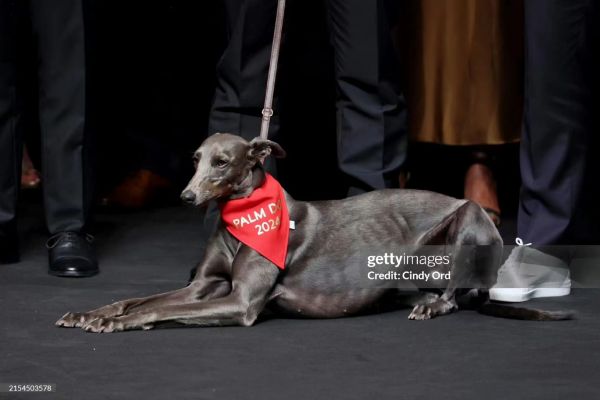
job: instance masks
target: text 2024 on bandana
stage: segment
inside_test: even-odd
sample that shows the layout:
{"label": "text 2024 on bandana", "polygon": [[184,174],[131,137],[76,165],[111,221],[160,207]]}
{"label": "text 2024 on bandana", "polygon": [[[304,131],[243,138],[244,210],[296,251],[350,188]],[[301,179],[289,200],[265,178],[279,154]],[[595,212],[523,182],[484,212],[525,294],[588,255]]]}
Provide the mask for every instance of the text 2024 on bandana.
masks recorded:
{"label": "text 2024 on bandana", "polygon": [[221,217],[225,224],[228,231],[241,242],[250,247],[282,269],[284,269],[287,252],[290,226],[288,210],[283,189],[277,180],[267,173],[263,184],[254,190],[249,197],[240,199],[230,200],[220,205]]}

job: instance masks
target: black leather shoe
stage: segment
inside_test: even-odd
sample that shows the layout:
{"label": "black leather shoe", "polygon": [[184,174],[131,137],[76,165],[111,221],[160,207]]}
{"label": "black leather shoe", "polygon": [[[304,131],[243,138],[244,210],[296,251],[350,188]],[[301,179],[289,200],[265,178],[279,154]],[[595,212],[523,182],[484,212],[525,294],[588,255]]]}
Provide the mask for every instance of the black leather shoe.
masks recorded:
{"label": "black leather shoe", "polygon": [[47,247],[49,251],[49,274],[61,277],[87,277],[95,275],[99,272],[98,264],[96,258],[93,243],[93,236],[76,232],[62,232],[52,236],[47,243]]}
{"label": "black leather shoe", "polygon": [[10,229],[11,233],[4,232],[4,230],[0,230],[0,264],[8,264],[15,263],[19,262],[19,258],[18,243],[17,237],[16,230]]}

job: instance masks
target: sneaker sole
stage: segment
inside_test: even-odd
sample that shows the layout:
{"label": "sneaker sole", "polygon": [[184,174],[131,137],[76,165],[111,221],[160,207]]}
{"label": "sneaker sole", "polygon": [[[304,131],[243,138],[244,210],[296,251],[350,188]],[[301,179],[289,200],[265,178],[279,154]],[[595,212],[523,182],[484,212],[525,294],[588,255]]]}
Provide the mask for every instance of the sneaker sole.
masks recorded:
{"label": "sneaker sole", "polygon": [[489,290],[490,299],[495,301],[510,302],[524,302],[533,298],[558,297],[566,296],[570,294],[570,287],[565,288],[538,288],[525,291],[521,289],[512,289],[508,288],[494,289]]}

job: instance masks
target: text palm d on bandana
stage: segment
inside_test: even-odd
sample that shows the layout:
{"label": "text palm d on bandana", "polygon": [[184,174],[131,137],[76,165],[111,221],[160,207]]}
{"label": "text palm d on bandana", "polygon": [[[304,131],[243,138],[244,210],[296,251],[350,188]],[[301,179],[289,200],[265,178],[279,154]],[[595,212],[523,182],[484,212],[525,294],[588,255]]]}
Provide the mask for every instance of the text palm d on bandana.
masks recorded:
{"label": "text palm d on bandana", "polygon": [[283,189],[277,180],[267,173],[263,185],[255,189],[249,197],[240,199],[230,200],[220,205],[221,217],[228,231],[241,242],[250,247],[281,269],[284,269],[287,252],[290,224],[288,210]]}

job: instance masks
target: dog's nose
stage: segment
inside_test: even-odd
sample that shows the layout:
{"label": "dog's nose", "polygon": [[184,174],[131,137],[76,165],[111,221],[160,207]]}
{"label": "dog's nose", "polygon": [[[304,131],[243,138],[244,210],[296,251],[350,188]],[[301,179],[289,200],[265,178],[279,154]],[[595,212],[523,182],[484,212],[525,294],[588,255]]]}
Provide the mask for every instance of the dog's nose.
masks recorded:
{"label": "dog's nose", "polygon": [[187,203],[192,203],[195,201],[196,197],[196,195],[190,190],[186,190],[182,193],[181,198],[182,200]]}

